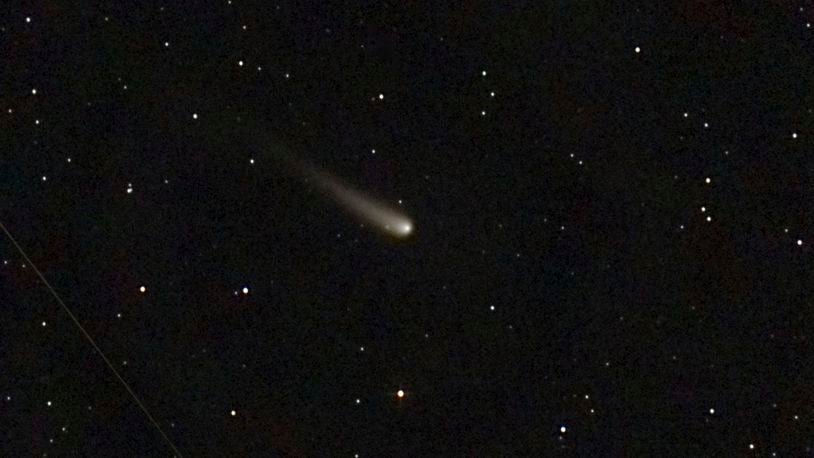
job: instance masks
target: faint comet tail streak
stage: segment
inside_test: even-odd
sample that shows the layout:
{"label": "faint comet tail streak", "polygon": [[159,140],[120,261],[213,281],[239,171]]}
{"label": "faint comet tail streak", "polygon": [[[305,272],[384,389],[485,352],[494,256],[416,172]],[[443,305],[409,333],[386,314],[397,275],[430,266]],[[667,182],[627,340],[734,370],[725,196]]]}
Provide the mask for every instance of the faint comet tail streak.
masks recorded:
{"label": "faint comet tail streak", "polygon": [[27,264],[31,266],[37,275],[54,297],[92,346],[98,353],[111,371],[127,391],[149,420],[156,428],[178,458],[182,458],[182,455],[174,444],[129,385],[123,378],[94,340],[63,301],[36,266],[27,255],[2,222],[0,222],[0,227],[8,237],[21,255],[25,260]]}

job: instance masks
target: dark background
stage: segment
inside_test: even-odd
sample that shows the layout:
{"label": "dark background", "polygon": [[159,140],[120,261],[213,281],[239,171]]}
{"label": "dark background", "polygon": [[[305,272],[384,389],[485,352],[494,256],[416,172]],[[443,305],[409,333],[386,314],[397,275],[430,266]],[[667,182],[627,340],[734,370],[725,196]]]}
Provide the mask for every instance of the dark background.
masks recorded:
{"label": "dark background", "polygon": [[[508,2],[511,6],[471,2],[337,4],[234,1],[211,2],[33,2],[2,6],[0,22],[0,218],[184,456],[774,456],[814,454],[814,297],[814,150],[814,5],[807,1],[733,2]],[[171,449],[7,237],[0,244],[0,445],[4,456],[173,456]],[[274,161],[272,149],[312,162],[410,214],[417,228],[411,240],[397,243],[362,227],[315,188]]]}

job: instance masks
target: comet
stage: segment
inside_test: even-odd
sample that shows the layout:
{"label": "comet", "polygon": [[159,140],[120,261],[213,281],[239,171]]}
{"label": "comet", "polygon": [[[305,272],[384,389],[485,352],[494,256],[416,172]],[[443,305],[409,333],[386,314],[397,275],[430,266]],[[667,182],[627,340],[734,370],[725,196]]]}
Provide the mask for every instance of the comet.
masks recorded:
{"label": "comet", "polygon": [[277,160],[285,164],[297,174],[304,178],[306,182],[314,183],[321,193],[333,201],[364,224],[374,228],[387,236],[397,239],[408,239],[414,232],[415,226],[411,218],[398,208],[379,199],[355,188],[341,178],[306,161],[295,157],[291,152],[277,144],[271,143],[272,147],[264,149],[263,156]]}
{"label": "comet", "polygon": [[312,166],[300,162],[298,168],[306,175],[306,179],[313,180],[323,193],[361,221],[377,229],[381,232],[397,239],[406,239],[414,232],[414,225],[412,221],[405,213],[383,201],[358,190],[331,173],[317,169]]}
{"label": "comet", "polygon": [[365,225],[375,229],[386,236],[399,240],[406,240],[415,234],[416,226],[409,216],[399,207],[388,203],[370,194],[355,188],[337,175],[325,170],[306,160],[286,146],[271,129],[255,122],[246,121],[245,125],[237,131],[238,137],[230,137],[226,128],[215,132],[223,132],[222,138],[237,138],[250,139],[250,148],[257,153],[258,159],[266,159],[286,166],[289,172],[299,176],[309,183],[313,183],[319,191]]}

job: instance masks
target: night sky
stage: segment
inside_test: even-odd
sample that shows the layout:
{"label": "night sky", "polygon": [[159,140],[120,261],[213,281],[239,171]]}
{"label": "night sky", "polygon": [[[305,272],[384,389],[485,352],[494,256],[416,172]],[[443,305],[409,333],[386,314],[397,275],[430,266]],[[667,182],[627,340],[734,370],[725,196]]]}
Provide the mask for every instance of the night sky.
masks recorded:
{"label": "night sky", "polygon": [[[382,2],[363,5],[228,0],[197,2],[7,2],[0,12],[0,221],[25,252],[0,233],[0,455],[11,456],[197,457],[358,456],[813,456],[814,444],[814,5],[809,1],[721,2],[710,0],[636,2]],[[349,193],[366,202],[376,200],[410,224],[409,233],[387,232],[367,205],[361,210]]]}

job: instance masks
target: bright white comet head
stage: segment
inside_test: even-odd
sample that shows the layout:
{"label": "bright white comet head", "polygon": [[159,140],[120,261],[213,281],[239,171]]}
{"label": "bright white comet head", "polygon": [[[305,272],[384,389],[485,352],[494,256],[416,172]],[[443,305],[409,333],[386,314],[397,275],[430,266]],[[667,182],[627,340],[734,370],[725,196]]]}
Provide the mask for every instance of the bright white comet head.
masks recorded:
{"label": "bright white comet head", "polygon": [[412,223],[410,222],[403,222],[399,227],[399,231],[403,236],[407,236],[411,234],[413,229]]}
{"label": "bright white comet head", "polygon": [[413,230],[413,224],[408,220],[404,220],[391,225],[391,224],[385,225],[384,229],[389,233],[395,237],[400,238],[407,238],[412,234]]}

